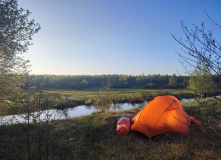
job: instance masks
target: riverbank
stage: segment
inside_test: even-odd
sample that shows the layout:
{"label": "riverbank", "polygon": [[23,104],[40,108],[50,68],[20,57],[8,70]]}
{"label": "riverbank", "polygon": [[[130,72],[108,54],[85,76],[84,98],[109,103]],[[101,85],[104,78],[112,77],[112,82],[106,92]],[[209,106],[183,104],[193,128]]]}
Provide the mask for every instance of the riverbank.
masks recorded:
{"label": "riverbank", "polygon": [[[98,107],[93,105],[91,106],[81,105],[76,107],[63,109],[64,110],[52,109],[46,110],[39,112],[35,112],[30,114],[29,122],[31,123],[35,123],[40,121],[44,121],[49,120],[47,121],[56,120],[65,119],[87,115],[88,115],[94,112],[99,112]],[[129,103],[124,103],[112,104],[107,108],[106,106],[106,111],[113,111],[128,110],[138,108],[143,108],[150,101],[146,101],[142,103],[137,103],[133,104]],[[17,115],[12,115],[0,117],[0,125],[6,125],[22,123],[27,123],[27,115],[25,114],[19,114]],[[179,100],[186,105],[193,106],[197,105],[197,103],[194,98],[192,98],[184,99],[186,98]],[[185,107],[185,111],[189,109]]]}
{"label": "riverbank", "polygon": [[[1,116],[13,115],[18,114],[25,114],[29,111],[30,112],[42,111],[50,109],[54,109],[63,110],[69,108],[73,108],[77,106],[84,105],[90,106],[93,105],[97,105],[96,100],[101,99],[101,101],[106,93],[100,91],[104,88],[97,87],[93,87],[86,90],[37,90],[34,94],[30,96],[30,100],[28,103],[10,102],[5,105],[8,107],[1,107],[0,110]],[[172,95],[176,97],[181,100],[183,98],[194,98],[195,96],[192,91],[184,89],[179,90],[173,89],[153,89],[133,88],[129,88],[125,89],[119,88],[118,89],[114,88],[109,91],[108,99],[112,104],[125,103],[129,103],[133,104],[142,103],[146,101],[149,101],[153,99],[158,96],[165,95]]]}
{"label": "riverbank", "polygon": [[[153,99],[158,96],[167,95],[172,95],[178,98],[178,99],[189,98],[194,98],[195,96],[193,92],[189,90],[185,89],[154,89],[132,88],[113,88],[115,89],[110,89],[108,97],[113,104],[122,103],[131,103],[133,104],[138,103],[142,103],[146,101],[149,101]],[[61,98],[56,100],[58,101],[51,106],[51,108],[56,109],[62,109],[79,106],[80,105],[85,105],[89,106],[91,105],[95,105],[95,99],[98,99],[102,97],[107,93],[102,91],[104,87],[92,87],[94,88],[89,88],[85,90],[43,90],[42,92],[47,94],[48,93],[56,94],[60,95]]]}
{"label": "riverbank", "polygon": [[[60,120],[35,124],[30,124],[29,128],[26,124],[22,124],[7,126],[0,126],[0,131],[1,135],[0,140],[0,159],[27,159],[30,152],[31,159],[51,159],[55,160],[66,159],[219,159],[221,156],[221,143],[220,139],[221,127],[221,122],[208,116],[204,108],[201,107],[194,102],[186,102],[181,104],[190,116],[194,116],[200,120],[203,124],[202,126],[191,125],[189,134],[183,134],[172,132],[163,133],[153,137],[151,140],[144,136],[136,132],[131,132],[126,136],[116,136],[115,131],[116,121],[118,117],[126,116],[132,118],[140,109],[134,109],[126,111],[110,111],[102,113],[97,112],[90,115],[66,120]],[[220,114],[220,108],[216,112]]]}

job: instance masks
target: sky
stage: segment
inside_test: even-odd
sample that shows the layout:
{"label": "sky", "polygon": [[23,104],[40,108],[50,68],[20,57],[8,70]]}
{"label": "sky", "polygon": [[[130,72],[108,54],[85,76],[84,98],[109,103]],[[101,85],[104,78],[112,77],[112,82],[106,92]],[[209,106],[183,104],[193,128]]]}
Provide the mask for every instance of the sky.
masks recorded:
{"label": "sky", "polygon": [[214,27],[205,14],[205,10],[214,21],[221,24],[221,0],[18,0],[19,7],[30,10],[32,13],[29,18],[34,20],[41,25],[41,30],[33,36],[32,44],[27,52],[22,56],[30,61],[31,67],[31,74],[77,75],[123,74],[128,75],[167,74],[171,75],[173,74],[182,75],[184,69],[179,60],[180,59],[176,51],[180,52],[181,47],[173,38],[171,34],[184,38],[184,35],[180,26],[181,20],[186,25],[191,28],[193,24],[200,26],[201,22],[205,23],[206,27],[218,32],[216,27]]}

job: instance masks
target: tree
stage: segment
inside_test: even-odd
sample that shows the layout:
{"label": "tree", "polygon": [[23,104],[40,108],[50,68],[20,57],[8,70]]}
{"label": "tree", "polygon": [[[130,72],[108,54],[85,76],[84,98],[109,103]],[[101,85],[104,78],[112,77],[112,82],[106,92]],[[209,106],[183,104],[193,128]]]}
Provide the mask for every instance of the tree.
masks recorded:
{"label": "tree", "polygon": [[200,96],[201,98],[207,96],[205,95],[210,95],[214,93],[215,92],[216,94],[216,87],[214,82],[213,81],[212,77],[209,73],[206,67],[207,66],[205,66],[199,62],[198,63],[196,67],[192,73],[192,74],[189,81],[190,87],[190,89],[194,91],[196,95]]}
{"label": "tree", "polygon": [[175,87],[177,86],[177,78],[175,74],[169,79],[169,85]]}
{"label": "tree", "polygon": [[[193,25],[193,29],[190,29],[181,22],[181,27],[184,33],[185,38],[177,38],[173,35],[172,35],[175,40],[182,46],[182,52],[177,54],[181,57],[182,62],[187,74],[191,75],[190,81],[190,88],[195,92],[197,96],[208,95],[213,98],[203,99],[196,99],[202,109],[201,112],[201,119],[205,122],[202,122],[205,124],[203,128],[202,133],[209,127],[209,130],[213,131],[214,134],[210,134],[211,140],[216,139],[219,146],[220,142],[215,138],[217,133],[220,137],[219,124],[221,119],[220,117],[221,97],[216,95],[220,95],[221,91],[221,49],[221,45],[220,41],[213,37],[213,31],[206,28],[203,22],[200,27]],[[221,25],[220,25],[214,21],[206,14],[207,16],[213,24],[221,30]],[[209,121],[205,121],[202,119],[209,118],[214,119],[212,127]]]}
{"label": "tree", "polygon": [[25,10],[21,8],[20,9],[16,8],[18,7],[17,0],[1,0],[0,3],[0,41],[1,49],[0,47],[1,54],[1,58],[12,58],[17,54],[26,52],[28,48],[31,44],[30,41],[32,36],[36,33],[37,33],[40,28],[39,23],[35,24],[33,20],[29,21],[28,16],[32,13],[28,10]]}
{"label": "tree", "polygon": [[0,103],[5,102],[4,100],[6,100],[13,95],[18,95],[17,90],[19,93],[20,86],[22,81],[19,79],[23,73],[24,69],[28,62],[18,55],[20,55],[27,51],[29,46],[31,45],[30,41],[32,38],[32,36],[40,30],[40,25],[32,20],[27,19],[31,13],[29,10],[25,10],[21,8],[18,8],[17,0],[0,0],[0,84],[0,95],[1,101]]}
{"label": "tree", "polygon": [[[193,29],[189,29],[181,20],[181,27],[184,33],[185,37],[185,39],[174,37],[176,36],[172,35],[175,40],[176,41],[183,47],[182,52],[177,54],[181,57],[182,63],[187,73],[191,75],[192,71],[192,70],[197,69],[197,73],[199,70],[203,70],[207,72],[207,77],[210,76],[212,80],[215,84],[213,85],[217,86],[217,94],[219,94],[221,90],[221,45],[220,41],[213,37],[213,31],[211,30],[207,30],[203,22],[200,27],[193,25]],[[220,25],[211,19],[206,13],[207,16],[215,26],[221,28],[221,25]],[[206,81],[199,81],[200,85],[202,86],[206,85]],[[213,95],[213,97],[221,102],[220,98]],[[198,62],[200,62],[201,66],[205,66],[202,68],[197,66]],[[205,89],[204,87],[205,92],[210,92],[206,86]]]}
{"label": "tree", "polygon": [[100,95],[95,98],[94,97],[94,101],[93,99],[95,105],[97,108],[98,109],[102,112],[104,112],[110,108],[112,103],[112,98],[110,96],[110,91],[112,80],[110,77],[107,77],[104,87],[105,89],[101,92],[100,90]]}
{"label": "tree", "polygon": [[82,84],[83,88],[87,88],[88,86],[88,82],[84,79],[83,78]]}

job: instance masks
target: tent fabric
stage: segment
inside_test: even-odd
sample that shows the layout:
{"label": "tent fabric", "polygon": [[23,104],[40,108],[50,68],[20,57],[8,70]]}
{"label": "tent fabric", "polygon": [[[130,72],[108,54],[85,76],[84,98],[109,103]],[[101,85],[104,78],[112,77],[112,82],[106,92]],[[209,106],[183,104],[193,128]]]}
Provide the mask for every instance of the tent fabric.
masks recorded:
{"label": "tent fabric", "polygon": [[127,135],[129,133],[130,127],[130,119],[126,117],[121,117],[117,119],[116,132],[117,135]]}
{"label": "tent fabric", "polygon": [[181,105],[181,104],[177,98],[173,96],[168,95],[166,96],[161,96],[157,97],[146,105],[143,109],[134,116],[131,121],[134,123],[131,126],[130,130],[133,130],[138,131],[144,134],[150,138],[151,137],[158,134],[170,131],[173,131],[183,133],[189,133],[189,128],[191,121],[195,120],[199,125],[201,123],[193,117],[192,119],[183,109]]}

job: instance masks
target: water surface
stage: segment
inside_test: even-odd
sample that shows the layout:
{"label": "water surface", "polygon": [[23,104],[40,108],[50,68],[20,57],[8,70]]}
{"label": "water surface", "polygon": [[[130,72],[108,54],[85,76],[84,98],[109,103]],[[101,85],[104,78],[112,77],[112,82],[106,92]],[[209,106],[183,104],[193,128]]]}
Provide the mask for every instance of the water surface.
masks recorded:
{"label": "water surface", "polygon": [[[96,106],[91,106],[81,105],[73,108],[69,108],[62,110],[53,109],[47,110],[41,112],[37,112],[31,113],[31,115],[30,122],[49,121],[53,120],[66,119],[76,117],[78,117],[91,114],[92,113],[98,111],[96,108]],[[1,117],[0,118],[0,125],[7,124],[26,123],[27,121],[27,115],[25,114],[20,114],[16,115],[12,115]],[[129,110],[133,108],[136,108],[145,106],[148,102],[145,102],[141,104],[137,104],[123,103],[119,104],[111,105],[109,109],[111,111],[125,110]]]}
{"label": "water surface", "polygon": [[[53,109],[47,110],[41,112],[37,112],[31,113],[30,123],[31,122],[50,121],[53,120],[66,119],[76,117],[78,117],[91,114],[92,113],[97,111],[96,106],[91,106],[81,105],[73,108],[69,108],[62,110]],[[27,115],[23,114],[20,114],[16,115],[12,115],[1,117],[0,118],[0,125],[7,124],[26,123],[27,123]],[[144,107],[148,102],[147,100],[146,102],[137,104],[126,103],[122,103],[111,105],[109,109],[111,111],[125,110],[129,110],[133,108]],[[192,101],[196,99],[192,98],[188,98],[190,99],[185,99],[179,100],[182,102]]]}

